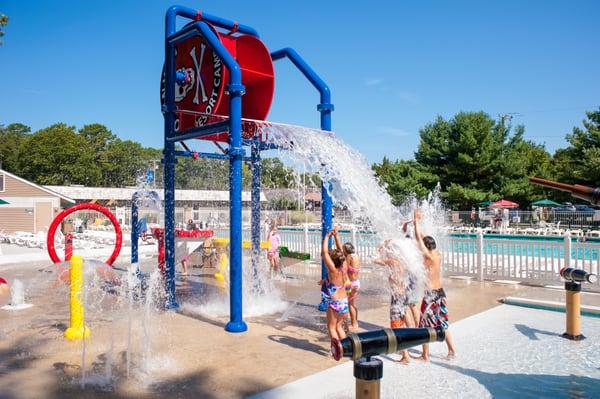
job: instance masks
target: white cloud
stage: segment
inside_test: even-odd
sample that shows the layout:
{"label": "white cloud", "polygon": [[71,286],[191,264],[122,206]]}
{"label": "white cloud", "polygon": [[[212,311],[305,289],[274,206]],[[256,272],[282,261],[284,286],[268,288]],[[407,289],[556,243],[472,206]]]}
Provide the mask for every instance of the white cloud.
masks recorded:
{"label": "white cloud", "polygon": [[382,84],[383,83],[383,79],[375,78],[369,78],[364,81],[365,86],[378,86]]}
{"label": "white cloud", "polygon": [[417,104],[421,101],[418,95],[414,93],[406,91],[400,91],[396,93],[397,95],[401,100],[411,104]]}
{"label": "white cloud", "polygon": [[405,137],[411,135],[411,132],[409,132],[400,128],[393,127],[387,126],[382,126],[377,129],[379,132],[385,135],[395,137]]}

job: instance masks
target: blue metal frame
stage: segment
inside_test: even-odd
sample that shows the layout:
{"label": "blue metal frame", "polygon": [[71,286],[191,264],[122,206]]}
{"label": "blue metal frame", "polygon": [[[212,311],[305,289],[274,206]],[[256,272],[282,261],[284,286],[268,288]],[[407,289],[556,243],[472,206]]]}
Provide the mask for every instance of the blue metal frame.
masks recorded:
{"label": "blue metal frame", "polygon": [[[271,56],[274,61],[287,57],[300,71],[320,93],[320,103],[317,108],[321,115],[320,124],[321,130],[327,131],[331,131],[331,113],[334,109],[334,105],[331,102],[331,92],[328,86],[316,73],[300,56],[294,49],[289,48],[285,48],[271,53]],[[322,239],[332,228],[332,200],[330,194],[330,187],[329,182],[323,182],[321,190],[322,196],[321,209],[322,207]],[[322,261],[321,274],[322,279],[326,279],[328,274],[324,261]],[[319,306],[319,310],[324,310],[324,303],[323,300]],[[331,239],[328,245],[331,246]]]}
{"label": "blue metal frame", "polygon": [[[137,201],[139,198],[139,192],[135,192],[132,197],[131,218],[131,263],[133,264],[138,263],[139,259],[138,242],[140,232],[139,229],[139,207]],[[160,199],[157,192],[153,190],[151,192],[155,199],[160,202]],[[139,274],[139,264],[137,271]]]}
{"label": "blue metal frame", "polygon": [[[180,156],[219,159],[229,159],[230,166],[230,320],[224,328],[230,332],[242,332],[248,330],[242,315],[242,161],[250,161],[252,169],[252,270],[256,272],[260,258],[260,182],[261,178],[260,151],[275,149],[276,145],[263,143],[257,140],[243,140],[241,133],[242,111],[242,98],[245,88],[242,83],[241,69],[235,60],[222,44],[206,22],[220,28],[258,37],[258,32],[249,26],[181,6],[171,6],[166,13],[165,46],[165,102],[162,108],[165,122],[164,156],[165,224],[165,254],[167,301],[166,307],[170,309],[178,309],[175,291],[175,203],[174,193],[176,156]],[[174,94],[176,77],[174,48],[176,44],[191,37],[199,35],[203,36],[229,70],[230,76],[227,90],[230,96],[228,121],[193,129],[177,134],[174,130],[176,108]],[[320,102],[317,107],[321,115],[321,129],[330,131],[333,106],[329,87],[293,49],[285,48],[270,54],[274,61],[286,57],[298,68],[320,93]],[[175,151],[175,143],[194,138],[204,137],[224,131],[229,131],[229,148],[225,154],[197,153],[190,151],[186,146],[186,151]],[[327,186],[322,185],[323,235],[331,228],[331,199]],[[176,20],[178,16],[194,21],[177,32]],[[245,157],[244,145],[251,147],[251,157]],[[322,276],[326,278],[327,272],[323,263],[322,268]]]}

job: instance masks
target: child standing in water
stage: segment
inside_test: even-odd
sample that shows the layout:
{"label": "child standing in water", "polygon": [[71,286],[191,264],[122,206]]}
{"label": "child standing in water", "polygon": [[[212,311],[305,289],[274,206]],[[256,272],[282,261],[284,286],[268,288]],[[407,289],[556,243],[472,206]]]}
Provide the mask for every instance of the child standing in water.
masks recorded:
{"label": "child standing in water", "polygon": [[[424,258],[424,263],[428,276],[428,285],[425,291],[421,307],[421,315],[419,323],[419,327],[443,327],[445,330],[445,339],[448,349],[448,359],[454,358],[456,355],[452,337],[448,328],[448,312],[446,295],[441,284],[441,253],[436,247],[436,243],[432,236],[423,236],[419,224],[422,217],[420,209],[416,209],[414,213],[414,227],[416,239]],[[421,360],[429,361],[429,344],[424,344]]]}
{"label": "child standing in water", "polygon": [[347,293],[344,285],[347,278],[344,268],[344,256],[342,251],[338,249],[328,249],[329,238],[335,233],[331,231],[326,234],[323,240],[322,247],[322,257],[328,270],[328,278],[325,284],[326,293],[328,302],[327,313],[327,325],[330,338],[340,340],[346,336],[343,326],[344,319],[347,318],[349,310]]}
{"label": "child standing in water", "polygon": [[269,237],[270,246],[267,255],[270,265],[271,276],[276,275],[281,272],[280,267],[279,247],[280,245],[280,235],[279,237],[277,226],[274,225],[271,230]]}
{"label": "child standing in water", "polygon": [[[412,298],[415,294],[415,287],[410,285],[410,281],[414,280],[410,276],[410,273],[406,279],[406,267],[404,263],[390,248],[390,240],[387,240],[377,248],[380,256],[375,263],[389,267],[390,271],[389,280],[391,294],[390,309],[390,327],[393,328],[415,327],[416,322],[410,309]],[[407,365],[410,361],[410,357],[407,350],[403,350],[401,359],[398,361]]]}
{"label": "child standing in water", "polygon": [[339,233],[339,226],[336,226],[333,231],[333,236],[335,240],[336,248],[342,252],[345,258],[345,267],[348,278],[345,284],[348,297],[350,318],[351,324],[348,328],[349,331],[354,331],[358,329],[358,313],[356,305],[356,301],[360,285],[359,275],[360,269],[360,260],[358,256],[355,252],[355,248],[353,244],[349,242],[342,245]]}

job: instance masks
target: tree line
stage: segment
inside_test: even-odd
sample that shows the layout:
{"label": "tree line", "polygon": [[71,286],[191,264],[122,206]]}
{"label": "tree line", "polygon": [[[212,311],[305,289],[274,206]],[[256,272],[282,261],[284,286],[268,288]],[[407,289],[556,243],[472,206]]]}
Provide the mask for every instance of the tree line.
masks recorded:
{"label": "tree line", "polygon": [[[439,183],[445,200],[451,209],[470,209],[479,202],[504,198],[517,202],[524,208],[536,199],[549,198],[561,202],[569,200],[570,195],[530,184],[527,177],[536,176],[572,183],[600,186],[600,110],[587,112],[582,127],[576,127],[566,136],[567,146],[550,154],[543,145],[524,139],[525,127],[521,125],[513,126],[503,118],[496,120],[484,112],[461,112],[448,119],[439,117],[419,130],[420,142],[412,160],[392,160],[385,158],[372,166],[374,171],[397,205],[411,195],[424,198]],[[18,122],[4,126],[0,124],[0,163],[5,170],[41,185],[63,185],[80,184],[88,186],[115,187],[134,186],[150,167],[155,166],[157,188],[162,186],[161,150],[144,146],[134,141],[120,139],[104,125],[96,123],[77,128],[63,123],[58,123],[32,133],[30,127]],[[181,189],[228,190],[229,163],[221,160],[180,158],[176,166],[176,187]],[[262,188],[296,188],[306,182],[309,187],[320,187],[320,178],[313,174],[302,175],[286,165],[278,158],[263,158]],[[243,164],[243,187],[249,189],[251,182],[250,165]]]}
{"label": "tree line", "polygon": [[508,199],[518,203],[524,208],[536,200],[548,198],[561,202],[571,199],[568,194],[533,185],[528,182],[528,177],[536,176],[573,184],[600,186],[600,109],[587,113],[582,127],[575,127],[566,137],[568,146],[550,154],[542,144],[535,143],[524,138],[525,126],[519,125],[514,127],[503,118],[496,120],[484,112],[461,112],[448,119],[439,117],[419,130],[420,141],[413,160],[391,160],[387,158],[373,165],[373,169],[387,189],[395,203],[399,204],[412,193],[423,198],[440,182],[442,195],[451,209],[469,209],[486,200]]}
{"label": "tree line", "polygon": [[[29,126],[19,123],[15,123],[4,126],[0,124],[0,167],[23,178],[42,185],[79,185],[103,187],[121,187],[138,185],[148,169],[156,169],[155,179],[157,187],[162,187],[162,150],[143,146],[138,142],[120,139],[104,125],[96,123],[77,128],[63,123],[58,123],[32,133]],[[179,158],[176,167],[176,187],[182,189],[213,190],[227,190],[229,186],[229,161],[207,159]],[[265,158],[261,160],[262,172],[261,176],[263,188],[296,188],[304,182],[309,186],[320,187],[320,181],[317,175],[311,174],[304,176],[285,165],[279,158]],[[251,184],[251,174],[249,165],[245,163],[242,170],[243,176],[243,188],[248,189]]]}

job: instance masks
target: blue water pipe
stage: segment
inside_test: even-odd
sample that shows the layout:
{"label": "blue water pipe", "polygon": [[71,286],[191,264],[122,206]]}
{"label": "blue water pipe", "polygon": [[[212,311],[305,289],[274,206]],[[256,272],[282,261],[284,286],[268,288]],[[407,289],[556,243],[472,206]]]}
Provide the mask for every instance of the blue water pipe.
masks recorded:
{"label": "blue water pipe", "polygon": [[[139,208],[138,201],[140,196],[140,192],[135,192],[132,196],[131,205],[131,263],[134,264],[139,262],[139,253],[138,242],[140,233],[139,224]],[[154,201],[160,203],[161,201],[158,193],[153,190],[148,195],[154,196]],[[139,273],[139,264],[138,266],[137,273]]]}
{"label": "blue water pipe", "polygon": [[[300,56],[293,48],[285,48],[271,53],[271,56],[274,61],[287,57],[301,72],[320,93],[320,102],[317,106],[317,110],[319,111],[321,116],[320,121],[321,130],[327,131],[331,131],[332,127],[331,122],[331,113],[334,109],[334,105],[331,102],[331,92],[329,87],[305,61]],[[332,200],[330,194],[330,183],[323,180],[321,189],[322,201],[321,200],[322,218],[322,239],[324,239],[328,231],[332,230]],[[326,265],[322,259],[321,266],[321,277],[324,281],[328,275]],[[328,308],[324,296],[323,298],[318,306],[319,310],[324,311]],[[329,247],[332,243],[330,238]]]}

